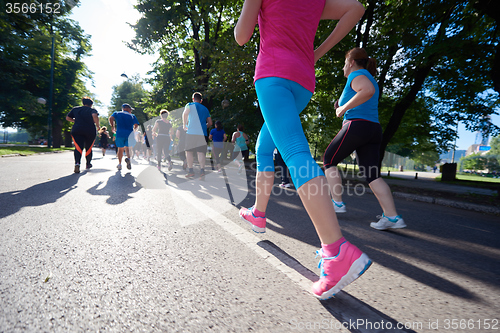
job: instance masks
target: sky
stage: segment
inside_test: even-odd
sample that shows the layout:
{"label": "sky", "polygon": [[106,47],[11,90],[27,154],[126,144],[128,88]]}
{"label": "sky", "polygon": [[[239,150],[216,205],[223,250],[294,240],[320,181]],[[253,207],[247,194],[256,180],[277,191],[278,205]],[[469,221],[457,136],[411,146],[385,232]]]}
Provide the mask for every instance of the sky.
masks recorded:
{"label": "sky", "polygon": [[83,59],[89,70],[93,72],[94,87],[89,81],[86,86],[104,106],[104,110],[99,110],[99,106],[96,107],[101,114],[107,114],[107,108],[111,103],[112,87],[121,83],[126,79],[120,76],[123,72],[129,77],[138,73],[142,79],[147,77],[147,72],[151,70],[153,62],[158,58],[154,55],[142,55],[127,47],[125,42],[130,42],[135,36],[135,32],[127,23],[135,24],[141,16],[134,8],[135,0],[82,0],[79,7],[73,8],[70,18],[78,22],[86,34],[91,35],[92,55]]}
{"label": "sky", "polygon": [[[112,87],[120,84],[125,78],[121,77],[122,72],[129,76],[139,74],[141,78],[147,78],[147,72],[151,70],[153,62],[158,58],[154,55],[140,55],[126,46],[125,42],[130,41],[134,38],[135,32],[127,23],[135,24],[141,16],[133,7],[137,0],[82,0],[79,7],[74,7],[70,18],[78,22],[86,34],[91,35],[92,56],[86,57],[84,61],[93,74],[94,87],[89,81],[87,87],[104,106],[95,106],[101,114],[107,114],[107,108],[111,103]],[[464,124],[459,124],[459,136],[457,143],[457,150],[465,150],[474,143],[476,134],[465,130]],[[500,115],[492,116],[492,122],[500,127]]]}

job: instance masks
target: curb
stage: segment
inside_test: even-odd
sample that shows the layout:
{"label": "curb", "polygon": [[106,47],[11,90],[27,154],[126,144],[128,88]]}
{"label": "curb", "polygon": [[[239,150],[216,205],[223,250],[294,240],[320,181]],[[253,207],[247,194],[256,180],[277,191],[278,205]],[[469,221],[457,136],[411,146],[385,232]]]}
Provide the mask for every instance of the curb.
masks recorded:
{"label": "curb", "polygon": [[54,151],[50,152],[41,152],[33,154],[18,154],[20,153],[12,154],[0,155],[0,157],[4,158],[5,157],[14,157],[23,156],[23,157],[35,155],[46,154],[60,153],[64,153],[67,151]]}
{"label": "curb", "polygon": [[403,198],[409,201],[416,201],[429,203],[451,207],[468,210],[496,215],[500,215],[500,208],[462,202],[451,200],[444,199],[425,196],[411,194],[399,192],[393,192],[393,196],[396,197]]}
{"label": "curb", "polygon": [[26,156],[28,155],[14,154],[7,154],[5,155],[1,155],[2,159],[4,157],[11,157],[22,156]]}

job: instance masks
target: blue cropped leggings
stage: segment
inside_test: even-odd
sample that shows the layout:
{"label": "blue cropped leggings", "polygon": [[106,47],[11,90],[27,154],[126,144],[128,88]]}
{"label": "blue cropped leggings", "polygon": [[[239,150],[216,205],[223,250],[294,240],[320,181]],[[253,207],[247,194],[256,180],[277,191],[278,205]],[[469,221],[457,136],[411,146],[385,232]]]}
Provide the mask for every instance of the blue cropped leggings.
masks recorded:
{"label": "blue cropped leggings", "polygon": [[313,178],[324,175],[322,171],[312,157],[308,143],[303,131],[299,115],[307,105],[312,95],[310,91],[293,81],[276,77],[269,77],[256,80],[255,85],[258,99],[262,114],[265,121],[259,134],[256,145],[257,165],[257,172],[274,171],[273,153],[276,146],[289,169],[292,180],[297,189]]}

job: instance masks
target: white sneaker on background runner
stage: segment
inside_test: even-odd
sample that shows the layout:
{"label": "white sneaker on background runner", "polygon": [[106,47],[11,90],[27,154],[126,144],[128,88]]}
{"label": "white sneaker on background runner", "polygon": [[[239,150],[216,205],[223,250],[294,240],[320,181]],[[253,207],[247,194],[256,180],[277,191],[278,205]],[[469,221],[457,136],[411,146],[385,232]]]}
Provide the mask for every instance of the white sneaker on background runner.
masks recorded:
{"label": "white sneaker on background runner", "polygon": [[407,227],[407,226],[404,221],[400,215],[398,215],[394,218],[388,218],[383,214],[376,217],[379,218],[379,221],[370,223],[370,226],[375,229],[379,230],[396,229],[403,228]]}

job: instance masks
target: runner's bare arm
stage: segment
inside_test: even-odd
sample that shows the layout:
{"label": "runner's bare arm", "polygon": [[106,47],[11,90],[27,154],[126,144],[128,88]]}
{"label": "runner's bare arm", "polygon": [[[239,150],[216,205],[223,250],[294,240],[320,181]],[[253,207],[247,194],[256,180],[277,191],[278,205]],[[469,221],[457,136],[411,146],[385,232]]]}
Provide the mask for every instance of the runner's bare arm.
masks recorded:
{"label": "runner's bare arm", "polygon": [[325,54],[346,36],[363,16],[365,10],[362,4],[355,0],[326,0],[325,6],[322,14],[321,19],[338,20],[337,25],[329,36],[314,52],[315,62]]}
{"label": "runner's bare arm", "polygon": [[368,101],[375,93],[375,88],[371,81],[367,77],[363,75],[359,75],[352,80],[351,85],[352,89],[357,92],[348,102],[341,106],[336,109],[337,117],[342,117],[347,110],[351,109],[360,105]]}
{"label": "runner's bare arm", "polygon": [[186,106],[183,113],[183,129],[186,130],[187,130],[188,120],[188,116],[190,112],[190,108],[187,106]]}
{"label": "runner's bare arm", "polygon": [[93,119],[94,122],[96,127],[97,127],[97,130],[100,130],[100,126],[99,119],[97,114],[93,113],[92,115]]}
{"label": "runner's bare arm", "polygon": [[234,30],[234,34],[236,42],[241,46],[248,42],[252,36],[254,31],[261,5],[262,0],[245,0],[240,16]]}

